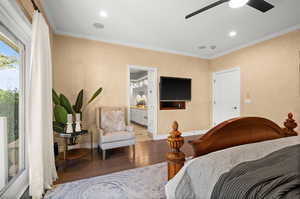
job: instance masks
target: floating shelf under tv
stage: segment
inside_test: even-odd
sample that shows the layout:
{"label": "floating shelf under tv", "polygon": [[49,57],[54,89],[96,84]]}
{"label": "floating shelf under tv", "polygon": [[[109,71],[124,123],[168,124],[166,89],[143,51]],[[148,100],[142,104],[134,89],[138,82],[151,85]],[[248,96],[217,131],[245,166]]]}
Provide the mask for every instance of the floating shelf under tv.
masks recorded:
{"label": "floating shelf under tv", "polygon": [[184,101],[160,101],[160,110],[171,110],[186,109],[186,102]]}

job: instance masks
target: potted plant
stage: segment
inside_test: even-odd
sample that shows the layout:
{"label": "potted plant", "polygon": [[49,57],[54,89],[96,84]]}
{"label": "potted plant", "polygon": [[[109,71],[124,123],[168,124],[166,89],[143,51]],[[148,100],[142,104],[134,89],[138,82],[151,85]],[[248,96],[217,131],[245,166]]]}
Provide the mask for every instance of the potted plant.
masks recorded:
{"label": "potted plant", "polygon": [[71,104],[67,97],[61,93],[58,95],[56,91],[53,88],[52,93],[52,95],[54,107],[53,110],[55,122],[54,120],[53,124],[53,130],[60,133],[65,132],[65,129],[67,121],[67,115],[72,113],[73,117],[76,113],[80,114],[82,120],[82,113],[86,107],[88,105],[93,101],[99,96],[103,89],[100,86],[100,88],[96,90],[85,106],[83,106],[83,89],[78,93],[76,101],[74,105],[71,105]]}

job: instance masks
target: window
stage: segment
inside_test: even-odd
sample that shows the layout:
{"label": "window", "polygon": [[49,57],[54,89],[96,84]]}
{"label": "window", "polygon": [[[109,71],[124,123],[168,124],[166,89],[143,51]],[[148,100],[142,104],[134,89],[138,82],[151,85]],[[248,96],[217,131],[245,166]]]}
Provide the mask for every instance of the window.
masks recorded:
{"label": "window", "polygon": [[25,149],[24,134],[25,130],[24,125],[24,105],[23,72],[25,54],[24,53],[24,45],[14,36],[10,30],[0,23],[0,194],[6,190],[23,171],[25,167]]}
{"label": "window", "polygon": [[28,177],[27,155],[25,138],[26,136],[25,105],[27,93],[26,92],[26,82],[29,78],[29,66],[31,34],[31,24],[26,18],[15,0],[0,0],[0,7],[0,80],[0,139],[0,198],[20,198],[28,186],[29,182]]}

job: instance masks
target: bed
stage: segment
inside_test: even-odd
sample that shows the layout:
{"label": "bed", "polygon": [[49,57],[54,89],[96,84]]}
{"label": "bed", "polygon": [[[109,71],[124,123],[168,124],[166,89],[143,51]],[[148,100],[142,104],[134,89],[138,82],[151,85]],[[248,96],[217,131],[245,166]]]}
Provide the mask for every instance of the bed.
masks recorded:
{"label": "bed", "polygon": [[173,125],[173,130],[168,138],[168,144],[171,150],[166,156],[168,163],[168,175],[169,181],[166,186],[166,194],[168,199],[180,199],[184,198],[195,199],[206,199],[210,198],[216,184],[222,175],[238,165],[246,161],[251,161],[259,159],[275,151],[291,146],[300,144],[300,138],[295,130],[297,124],[293,118],[293,114],[289,113],[288,118],[284,123],[284,128],[279,127],[278,125],[268,119],[257,117],[249,117],[235,118],[224,122],[211,129],[205,134],[201,136],[197,139],[189,142],[193,148],[194,152],[194,156],[191,160],[185,161],[185,154],[179,150],[184,143],[184,139],[178,129],[178,125],[175,121]]}

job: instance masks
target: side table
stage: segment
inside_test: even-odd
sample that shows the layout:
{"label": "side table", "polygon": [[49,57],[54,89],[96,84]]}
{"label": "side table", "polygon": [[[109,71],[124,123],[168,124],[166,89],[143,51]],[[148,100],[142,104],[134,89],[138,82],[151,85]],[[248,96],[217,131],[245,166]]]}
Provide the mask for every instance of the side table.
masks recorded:
{"label": "side table", "polygon": [[[57,136],[64,139],[64,150],[63,154],[64,154],[63,158],[65,162],[65,163],[69,160],[73,160],[82,158],[82,157],[86,156],[90,153],[91,153],[91,157],[93,157],[92,153],[93,151],[93,135],[92,131],[82,130],[78,132],[68,133],[62,133],[56,132]],[[78,138],[80,136],[87,136],[89,133],[90,135],[91,148],[90,150],[85,148],[71,149],[69,149],[69,144],[68,142],[71,138],[74,139]]]}

